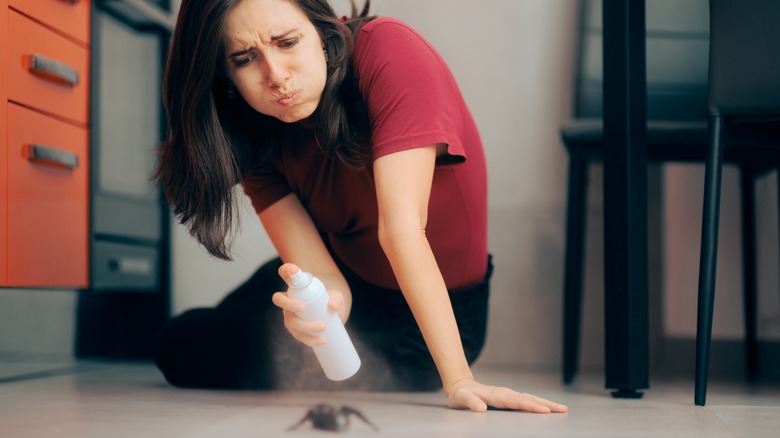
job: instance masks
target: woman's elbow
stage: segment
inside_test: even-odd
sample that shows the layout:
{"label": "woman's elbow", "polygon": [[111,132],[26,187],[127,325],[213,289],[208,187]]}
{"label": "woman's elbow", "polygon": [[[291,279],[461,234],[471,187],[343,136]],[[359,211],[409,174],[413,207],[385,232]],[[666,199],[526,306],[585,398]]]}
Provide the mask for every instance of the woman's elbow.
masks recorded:
{"label": "woman's elbow", "polygon": [[417,243],[425,241],[425,225],[418,223],[408,223],[400,222],[390,223],[380,220],[378,226],[378,240],[381,247],[386,254],[396,252],[401,248],[412,247]]}
{"label": "woman's elbow", "polygon": [[377,235],[380,246],[386,254],[390,246],[392,241],[389,230],[384,221],[380,220],[378,224]]}

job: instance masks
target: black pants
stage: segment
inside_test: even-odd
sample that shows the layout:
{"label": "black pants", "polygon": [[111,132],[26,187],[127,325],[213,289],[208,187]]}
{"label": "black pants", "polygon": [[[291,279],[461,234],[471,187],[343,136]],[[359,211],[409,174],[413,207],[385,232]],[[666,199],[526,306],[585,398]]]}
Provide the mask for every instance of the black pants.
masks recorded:
{"label": "black pants", "polygon": [[[435,390],[442,387],[439,375],[414,318],[401,292],[382,288],[366,282],[342,266],[353,296],[353,306],[346,327],[361,359],[361,368],[356,375],[342,382],[332,382],[325,377],[312,350],[294,339],[284,327],[282,313],[271,301],[272,293],[287,289],[276,271],[282,263],[278,258],[263,265],[248,281],[232,292],[216,308],[198,308],[187,311],[168,322],[160,338],[156,362],[168,382],[175,386],[199,388],[281,390],[299,389],[316,390],[413,391]],[[471,363],[477,359],[485,341],[488,309],[489,283],[493,268],[489,259],[487,274],[481,283],[449,293],[467,360]]]}

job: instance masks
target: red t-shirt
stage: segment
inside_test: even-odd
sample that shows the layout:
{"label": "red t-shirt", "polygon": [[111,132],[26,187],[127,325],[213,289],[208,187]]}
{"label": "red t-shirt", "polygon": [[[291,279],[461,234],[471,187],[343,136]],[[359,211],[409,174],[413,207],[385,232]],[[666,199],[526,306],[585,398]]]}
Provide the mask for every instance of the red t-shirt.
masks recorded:
{"label": "red t-shirt", "polygon": [[[487,190],[485,158],[479,133],[451,72],[435,49],[408,25],[392,18],[378,18],[361,27],[354,53],[355,72],[360,90],[366,102],[371,126],[371,160],[395,152],[440,143],[448,144],[448,154],[439,159],[433,177],[426,234],[448,288],[453,289],[474,284],[483,279],[487,265]],[[377,237],[377,203],[371,165],[363,170],[355,170],[328,158],[318,149],[313,130],[300,124],[285,124],[282,133],[281,150],[256,168],[243,180],[243,187],[258,213],[290,193],[297,195],[337,258],[365,280],[382,287],[398,289],[398,285]]]}

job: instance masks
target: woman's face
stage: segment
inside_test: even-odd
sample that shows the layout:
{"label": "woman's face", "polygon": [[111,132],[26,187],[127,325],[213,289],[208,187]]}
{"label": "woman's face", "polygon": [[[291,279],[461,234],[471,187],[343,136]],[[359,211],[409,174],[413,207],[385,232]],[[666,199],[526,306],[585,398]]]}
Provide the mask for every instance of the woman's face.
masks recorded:
{"label": "woman's face", "polygon": [[291,0],[243,0],[226,16],[225,29],[225,49],[228,77],[247,103],[258,112],[289,123],[306,119],[316,110],[326,81],[327,66],[322,41],[316,29],[296,3]]}

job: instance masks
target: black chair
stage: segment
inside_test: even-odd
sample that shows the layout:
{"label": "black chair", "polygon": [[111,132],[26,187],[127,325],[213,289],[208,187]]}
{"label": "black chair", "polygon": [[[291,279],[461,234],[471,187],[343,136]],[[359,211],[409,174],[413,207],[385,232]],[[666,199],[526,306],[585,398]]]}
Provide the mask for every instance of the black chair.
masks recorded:
{"label": "black chair", "polygon": [[[698,304],[695,384],[695,405],[705,405],[706,395],[715,287],[720,201],[721,171],[724,157],[733,151],[753,151],[756,159],[742,167],[742,211],[754,210],[753,186],[756,176],[774,168],[780,170],[780,55],[780,0],[710,0],[709,119],[708,154],[706,164]],[[745,260],[745,319],[750,356],[749,373],[756,374],[755,325],[756,286],[755,281],[755,231],[752,217],[743,230],[743,256]],[[780,201],[780,181],[778,185]]]}
{"label": "black chair", "polygon": [[[682,2],[647,1],[647,158],[649,162],[705,162],[707,158],[708,132],[707,118],[709,27],[707,0]],[[601,71],[600,1],[584,1],[579,68],[575,109],[575,119],[561,127],[561,136],[569,155],[569,164],[564,282],[564,299],[563,382],[571,383],[577,371],[581,318],[587,184],[589,165],[603,159],[603,127],[601,119]],[[752,180],[770,168],[765,150],[753,148],[733,148],[723,155],[724,162],[739,166],[742,176],[742,206],[744,253],[743,261],[748,372],[752,375],[756,373],[755,303],[756,299],[754,213]]]}

